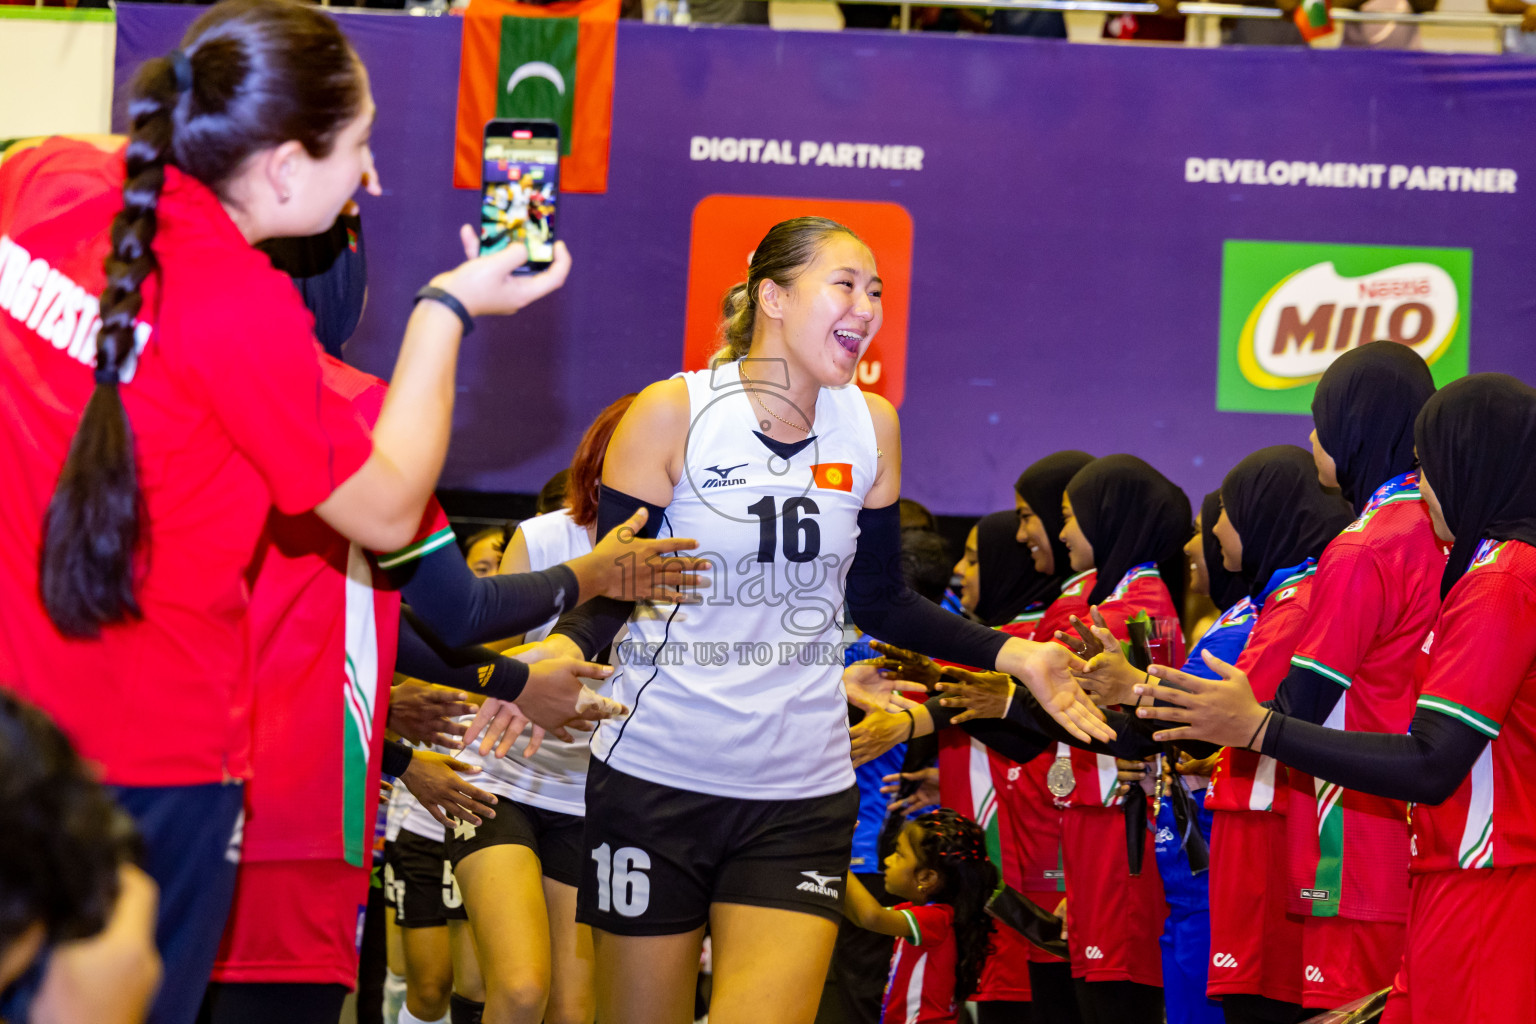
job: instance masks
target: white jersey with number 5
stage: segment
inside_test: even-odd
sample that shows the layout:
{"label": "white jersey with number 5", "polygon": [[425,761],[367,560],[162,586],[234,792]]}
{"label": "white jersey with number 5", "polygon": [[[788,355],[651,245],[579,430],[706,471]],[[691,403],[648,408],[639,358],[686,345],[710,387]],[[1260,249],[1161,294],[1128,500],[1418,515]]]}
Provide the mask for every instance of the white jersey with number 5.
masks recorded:
{"label": "white jersey with number 5", "polygon": [[[682,374],[689,393],[690,419],[683,477],[675,487],[660,535],[694,538],[714,567],[701,604],[640,608],[631,620],[629,640],[617,647],[611,695],[633,709],[626,721],[603,721],[593,738],[592,753],[617,770],[656,783],[711,795],[770,800],[810,798],[838,792],[854,784],[841,676],[844,585],[858,537],[857,517],[877,472],[876,439],[866,400],[856,386],[819,390],[811,439],[799,450],[781,458],[758,436],[767,413],[742,386],[738,363]],[[755,380],[784,379],[781,366],[753,367]]]}

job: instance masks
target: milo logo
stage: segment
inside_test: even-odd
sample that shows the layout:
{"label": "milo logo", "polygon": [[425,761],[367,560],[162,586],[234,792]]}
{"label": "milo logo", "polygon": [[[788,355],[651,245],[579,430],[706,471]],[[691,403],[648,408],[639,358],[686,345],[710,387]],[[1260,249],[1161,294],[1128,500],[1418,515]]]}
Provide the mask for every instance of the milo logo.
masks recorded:
{"label": "milo logo", "polygon": [[1232,411],[1308,413],[1313,385],[1339,354],[1371,341],[1386,340],[1412,347],[1431,365],[1438,385],[1467,373],[1467,312],[1470,307],[1471,250],[1227,241],[1224,250],[1217,409]]}

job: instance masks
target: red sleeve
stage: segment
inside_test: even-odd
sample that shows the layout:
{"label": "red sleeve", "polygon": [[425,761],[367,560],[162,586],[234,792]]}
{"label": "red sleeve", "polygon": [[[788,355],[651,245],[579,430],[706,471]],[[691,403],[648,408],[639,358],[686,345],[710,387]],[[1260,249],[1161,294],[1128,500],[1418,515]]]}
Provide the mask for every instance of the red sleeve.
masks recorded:
{"label": "red sleeve", "polygon": [[1429,671],[1417,704],[1421,708],[1440,712],[1492,738],[1497,738],[1510,707],[1536,660],[1536,597],[1527,581],[1512,573],[1485,569],[1472,571],[1452,590],[1439,614],[1431,649]]}
{"label": "red sleeve", "polygon": [[915,932],[916,940],[910,935],[907,940],[914,946],[929,947],[940,945],[949,940],[952,928],[953,910],[946,905],[938,904],[912,905],[908,904],[900,908],[907,917]]}
{"label": "red sleeve", "polygon": [[311,317],[289,280],[273,271],[259,274],[247,268],[238,290],[244,310],[231,310],[219,320],[216,333],[190,322],[181,330],[198,334],[187,338],[183,354],[193,375],[211,398],[214,411],[236,446],[264,479],[274,504],[287,515],[312,510],[361,467],[372,451],[372,442],[351,401],[323,384],[319,348],[313,338]]}
{"label": "red sleeve", "polygon": [[382,569],[393,569],[455,542],[455,535],[444,511],[435,497],[430,497],[415,535],[409,544],[392,552],[379,554],[376,559]]}
{"label": "red sleeve", "polygon": [[1255,699],[1265,701],[1273,699],[1281,682],[1289,672],[1296,644],[1306,623],[1307,603],[1297,597],[1283,599],[1277,594],[1269,599],[1276,604],[1260,614],[1247,644],[1235,666],[1248,677]]}
{"label": "red sleeve", "polygon": [[1355,536],[1345,534],[1326,548],[1313,580],[1306,623],[1292,660],[1293,665],[1311,670],[1347,688],[1386,625],[1395,619],[1402,599],[1390,585],[1375,549]]}

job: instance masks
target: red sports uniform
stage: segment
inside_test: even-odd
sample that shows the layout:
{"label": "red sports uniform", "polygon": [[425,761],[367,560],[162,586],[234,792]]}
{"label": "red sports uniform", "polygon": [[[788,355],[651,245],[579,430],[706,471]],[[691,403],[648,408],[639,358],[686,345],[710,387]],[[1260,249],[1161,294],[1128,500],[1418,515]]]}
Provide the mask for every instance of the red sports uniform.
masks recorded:
{"label": "red sports uniform", "polygon": [[372,443],[346,400],[323,386],[311,319],[290,280],[247,243],[211,190],[170,166],[157,206],[154,251],[161,268],[144,282],[137,357],[119,387],[133,433],[144,512],[137,594],[143,617],[103,629],[98,640],[66,640],[43,611],[37,580],[44,516],[83,409],[95,386],[92,371],[110,220],[123,206],[124,157],[78,142],[54,139],[0,164],[0,391],[7,427],[0,435],[0,477],[6,481],[0,525],[0,604],[7,616],[0,638],[0,681],[46,711],[111,784],[146,787],[198,785],[249,775],[251,684],[243,630],[249,596],[244,575],[271,506],[298,515],[321,503],[369,457]]}
{"label": "red sports uniform", "polygon": [[953,925],[953,907],[938,903],[920,905],[902,903],[893,908],[906,916],[911,936],[896,939],[881,1017],[882,1024],[953,1024],[957,1019],[955,992],[957,953]]}
{"label": "red sports uniform", "polygon": [[[1328,545],[1317,567],[1306,626],[1291,663],[1336,681],[1343,691],[1325,726],[1350,730],[1401,734],[1408,730],[1423,668],[1421,653],[1439,603],[1439,584],[1448,552],[1435,535],[1413,472],[1378,488],[1361,516]],[[1400,963],[1408,900],[1409,838],[1405,803],[1356,793],[1293,771],[1287,817],[1289,880],[1288,910],[1305,917],[1303,1006],[1320,1008],[1336,1006],[1389,985]]]}
{"label": "red sports uniform", "polygon": [[1485,543],[1469,570],[1447,596],[1428,643],[1430,663],[1417,707],[1441,713],[1488,736],[1490,742],[1452,798],[1437,806],[1417,805],[1412,810],[1413,877],[1405,963],[1409,1004],[1413,1023],[1447,1021],[1475,1024],[1536,1020],[1536,957],[1530,924],[1536,916],[1536,780],[1530,775],[1536,760],[1536,549],[1513,539],[1499,544]]}
{"label": "red sports uniform", "polygon": [[[1073,791],[1055,801],[1065,812],[1062,818],[1062,849],[1068,905],[1068,937],[1073,976],[1089,981],[1129,981],[1152,986],[1162,985],[1160,957],[1145,954],[1157,948],[1168,911],[1153,851],[1153,833],[1146,832],[1142,874],[1131,878],[1127,856],[1125,815],[1119,795],[1117,759],[1063,746],[1058,746],[1057,759],[1070,758],[1074,779]],[[1143,611],[1153,618],[1177,618],[1169,593],[1152,563],[1133,568],[1099,607],[1109,629],[1119,638],[1128,638],[1126,622]],[[1071,611],[1082,618],[1093,582],[1086,579],[1082,597],[1063,595],[1063,600],[1084,605],[1083,611]],[[1053,604],[1041,625],[1068,621]],[[1185,655],[1181,636],[1172,651],[1174,664],[1183,664]]]}
{"label": "red sports uniform", "polygon": [[[311,513],[293,516],[272,512],[255,566],[250,619],[255,680],[253,779],[246,792],[244,850],[232,909],[213,975],[214,981],[248,983],[333,983],[355,986],[362,917],[366,904],[378,800],[382,739],[397,647],[400,598],[361,549]],[[382,381],[324,356],[324,384],[351,401],[362,424],[376,423],[386,389]],[[417,556],[453,534],[440,507],[432,500],[414,544],[386,560]]]}
{"label": "red sports uniform", "polygon": [[[1288,795],[1284,769],[1272,759],[1247,750],[1222,748],[1206,797],[1206,808],[1213,812],[1209,875],[1211,952],[1206,993],[1213,999],[1229,994],[1255,994],[1289,1003],[1300,1003],[1302,987],[1302,918],[1287,911],[1285,812]],[[1290,660],[1306,622],[1315,567],[1310,563],[1303,572],[1279,584],[1264,602],[1237,667],[1247,674],[1256,699],[1271,700],[1290,668]]]}

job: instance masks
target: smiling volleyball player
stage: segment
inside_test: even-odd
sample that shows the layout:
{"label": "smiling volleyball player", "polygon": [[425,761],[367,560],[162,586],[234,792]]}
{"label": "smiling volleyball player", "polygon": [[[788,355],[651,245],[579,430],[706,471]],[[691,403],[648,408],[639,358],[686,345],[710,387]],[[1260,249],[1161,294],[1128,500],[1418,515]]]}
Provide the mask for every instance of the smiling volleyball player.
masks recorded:
{"label": "smiling volleyball player", "polygon": [[752,253],[747,279],[726,298],[728,350],[714,367],[652,385],[640,394],[615,433],[604,471],[598,529],[643,505],[653,508],[649,524],[698,540],[715,564],[706,600],[631,619],[632,606],[595,601],[561,623],[547,645],[596,651],[628,620],[633,642],[620,648],[613,695],[634,710],[626,721],[596,733],[587,792],[586,860],[579,896],[579,918],[594,927],[599,1017],[643,1024],[687,1019],[705,923],[713,930],[714,970],[711,1019],[719,1024],[768,1020],[789,1024],[812,1019],[835,938],[856,807],[839,658],[820,657],[818,644],[835,654],[845,593],[853,619],[864,631],[967,664],[999,667],[1025,679],[1064,721],[1100,736],[1107,731],[1066,674],[1066,651],[1006,636],[947,614],[907,589],[900,575],[900,439],[891,404],[850,385],[857,363],[881,325],[881,286],[872,252],[845,227],[819,218],[797,218],[774,226]]}

